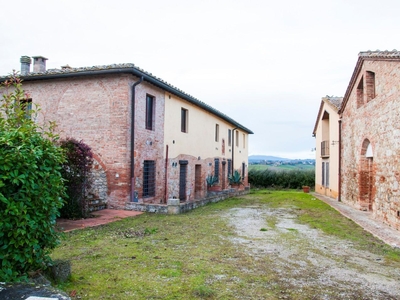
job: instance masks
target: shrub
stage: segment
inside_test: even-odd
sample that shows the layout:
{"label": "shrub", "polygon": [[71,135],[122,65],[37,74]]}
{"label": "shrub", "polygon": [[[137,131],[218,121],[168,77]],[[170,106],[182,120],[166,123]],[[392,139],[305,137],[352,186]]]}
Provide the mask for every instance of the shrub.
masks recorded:
{"label": "shrub", "polygon": [[268,188],[273,187],[286,188],[299,189],[303,186],[315,187],[315,170],[276,170],[266,169],[264,170],[249,170],[248,179],[250,184],[255,187]]}
{"label": "shrub", "polygon": [[67,157],[62,169],[62,176],[66,181],[66,185],[68,198],[61,210],[61,217],[72,219],[84,218],[88,216],[89,213],[87,197],[86,197],[88,189],[90,188],[92,183],[90,174],[93,162],[93,155],[91,151],[91,148],[82,141],[78,141],[72,138],[68,138],[65,140],[61,141],[60,145],[65,151]]}
{"label": "shrub", "polygon": [[22,89],[21,81],[14,73],[10,79],[2,83],[1,87],[4,91],[0,103],[0,259],[1,263],[0,276],[0,281],[13,281],[26,278],[26,271],[46,268],[50,260],[49,253],[59,242],[59,234],[55,229],[56,218],[65,196],[65,190],[60,170],[64,159],[63,150],[54,144],[58,137],[52,133],[53,123],[48,127],[40,126],[34,122],[37,110],[28,108],[27,96]]}

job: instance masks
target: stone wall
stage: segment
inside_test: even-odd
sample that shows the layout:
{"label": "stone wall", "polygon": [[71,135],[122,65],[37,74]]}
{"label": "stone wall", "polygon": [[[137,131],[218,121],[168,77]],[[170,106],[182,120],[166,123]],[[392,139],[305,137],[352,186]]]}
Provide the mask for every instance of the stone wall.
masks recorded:
{"label": "stone wall", "polygon": [[[342,160],[341,197],[342,201],[362,210],[371,210],[374,217],[400,230],[400,121],[400,73],[399,62],[393,61],[365,61],[350,96],[342,117]],[[371,77],[369,72],[375,73],[375,93],[371,93]],[[372,149],[372,157],[367,157],[367,147]],[[363,85],[359,82],[363,81]]]}
{"label": "stone wall", "polygon": [[107,199],[108,189],[106,172],[98,161],[94,158],[92,170],[90,176],[92,181],[92,185],[87,194],[88,194],[89,207],[91,211],[103,209],[107,207]]}

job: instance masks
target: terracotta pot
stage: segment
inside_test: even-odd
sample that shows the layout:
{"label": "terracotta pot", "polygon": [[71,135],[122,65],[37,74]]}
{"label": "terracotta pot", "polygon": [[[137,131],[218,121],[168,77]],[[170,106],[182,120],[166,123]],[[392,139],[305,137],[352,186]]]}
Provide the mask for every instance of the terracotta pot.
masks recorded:
{"label": "terracotta pot", "polygon": [[308,186],[303,186],[302,188],[304,193],[309,193],[310,191],[310,187]]}
{"label": "terracotta pot", "polygon": [[231,184],[231,187],[237,190],[244,190],[244,185],[240,184]]}
{"label": "terracotta pot", "polygon": [[221,186],[217,185],[212,185],[214,186],[208,187],[208,191],[221,191],[222,190]]}

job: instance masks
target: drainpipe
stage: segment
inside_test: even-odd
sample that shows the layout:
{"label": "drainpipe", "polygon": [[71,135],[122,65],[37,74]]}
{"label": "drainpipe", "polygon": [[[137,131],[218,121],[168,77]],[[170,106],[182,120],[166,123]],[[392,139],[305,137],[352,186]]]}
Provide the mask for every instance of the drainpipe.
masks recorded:
{"label": "drainpipe", "polygon": [[234,132],[234,131],[238,129],[238,127],[235,127],[232,131],[232,170],[231,170],[233,175],[234,171],[234,158],[235,146],[234,135],[235,137]]}
{"label": "drainpipe", "polygon": [[167,203],[167,197],[168,193],[167,188],[168,188],[167,184],[168,180],[168,161],[169,151],[169,147],[170,146],[166,145],[166,151],[165,168],[165,184],[164,188],[165,192],[164,199],[164,203]]}
{"label": "drainpipe", "polygon": [[342,121],[341,117],[338,121],[339,125],[339,151],[338,158],[339,162],[338,179],[338,201],[341,202],[341,173],[342,157],[341,153],[342,149]]}
{"label": "drainpipe", "polygon": [[130,200],[131,202],[135,202],[135,195],[134,168],[134,140],[135,134],[134,136],[135,120],[135,87],[140,84],[143,80],[143,76],[141,76],[140,80],[133,84],[132,87],[131,108],[131,175],[131,187]]}

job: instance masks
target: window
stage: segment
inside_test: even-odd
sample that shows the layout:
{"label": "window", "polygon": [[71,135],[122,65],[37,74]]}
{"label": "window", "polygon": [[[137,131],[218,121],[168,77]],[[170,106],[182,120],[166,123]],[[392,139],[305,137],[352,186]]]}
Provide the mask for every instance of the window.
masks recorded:
{"label": "window", "polygon": [[181,108],[181,132],[187,133],[188,131],[188,110],[183,108]]}
{"label": "window", "polygon": [[366,86],[367,102],[375,98],[375,73],[370,71],[367,71],[366,74]]}
{"label": "window", "polygon": [[216,124],[215,129],[215,141],[218,142],[219,140],[219,124]]}
{"label": "window", "polygon": [[232,142],[232,133],[231,129],[228,129],[228,146],[231,146]]}
{"label": "window", "polygon": [[21,103],[21,107],[24,111],[25,109],[25,116],[27,119],[31,119],[32,103],[32,99],[24,99],[19,103]]}
{"label": "window", "polygon": [[155,99],[153,96],[147,95],[146,98],[146,121],[145,119],[146,124],[145,125],[147,130],[154,130],[154,121],[155,103]]}
{"label": "window", "polygon": [[246,142],[245,135],[243,132],[243,147],[245,150],[246,146],[245,148]]}
{"label": "window", "polygon": [[364,103],[364,90],[363,77],[362,77],[357,87],[357,108],[361,107]]}
{"label": "window", "polygon": [[155,161],[151,160],[145,160],[144,162],[143,175],[143,197],[154,197],[155,195]]}
{"label": "window", "polygon": [[240,132],[236,131],[236,146],[239,147],[239,133]]}
{"label": "window", "polygon": [[215,159],[214,170],[214,175],[217,179],[218,183],[219,181],[219,159]]}

